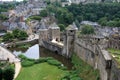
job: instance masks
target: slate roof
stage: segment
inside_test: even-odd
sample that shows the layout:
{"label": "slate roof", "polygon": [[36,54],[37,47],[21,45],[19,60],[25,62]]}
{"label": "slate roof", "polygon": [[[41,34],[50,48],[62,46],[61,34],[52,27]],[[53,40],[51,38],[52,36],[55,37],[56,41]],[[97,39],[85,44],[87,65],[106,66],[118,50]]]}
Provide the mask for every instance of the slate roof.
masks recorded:
{"label": "slate roof", "polygon": [[51,29],[60,29],[58,25],[55,23],[52,24],[48,27]]}
{"label": "slate roof", "polygon": [[74,25],[70,25],[65,29],[68,30],[78,30],[78,29],[75,25],[74,23]]}

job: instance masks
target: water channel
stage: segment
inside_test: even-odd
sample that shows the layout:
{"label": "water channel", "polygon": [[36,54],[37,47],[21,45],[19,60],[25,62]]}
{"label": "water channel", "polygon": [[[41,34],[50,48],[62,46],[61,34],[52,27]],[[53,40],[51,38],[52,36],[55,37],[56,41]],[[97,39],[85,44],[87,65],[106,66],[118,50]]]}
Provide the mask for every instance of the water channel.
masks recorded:
{"label": "water channel", "polygon": [[[52,57],[63,63],[68,69],[71,70],[73,65],[72,65],[71,60],[64,57],[58,54],[56,54],[56,53],[49,50],[39,46],[38,47],[39,48],[39,59],[40,57]],[[35,49],[36,45],[33,45],[33,46],[29,47],[29,49],[25,49],[25,48],[17,48],[17,47],[14,47],[14,48],[9,48],[9,50],[11,50],[14,54],[17,54],[17,55],[20,54],[20,53],[27,54],[27,56],[30,56],[31,54],[34,55],[35,58],[35,55],[38,57],[38,54],[35,54],[35,53],[38,53],[38,50],[37,49]],[[35,47],[34,46],[35,46]],[[33,57],[33,56],[32,56]],[[37,58],[36,58],[37,59]]]}

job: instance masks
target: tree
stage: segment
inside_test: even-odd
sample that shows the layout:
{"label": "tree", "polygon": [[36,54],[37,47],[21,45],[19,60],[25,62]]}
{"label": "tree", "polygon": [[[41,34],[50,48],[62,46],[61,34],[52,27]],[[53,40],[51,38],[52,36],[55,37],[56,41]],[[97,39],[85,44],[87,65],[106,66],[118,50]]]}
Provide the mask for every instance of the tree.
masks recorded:
{"label": "tree", "polygon": [[92,26],[88,25],[84,25],[81,29],[81,34],[94,34],[94,28]]}
{"label": "tree", "polygon": [[105,24],[108,26],[113,27],[118,27],[116,25],[117,21],[109,21]]}
{"label": "tree", "polygon": [[79,22],[83,21],[83,16],[78,16],[76,17]]}
{"label": "tree", "polygon": [[13,34],[11,33],[6,33],[3,37],[3,41],[12,41],[13,37]]}
{"label": "tree", "polygon": [[99,19],[98,23],[99,21],[99,25],[100,23],[102,26],[106,26],[106,24],[108,21],[107,22],[107,17],[102,17],[104,18]]}
{"label": "tree", "polygon": [[[119,11],[120,7],[119,3],[103,3],[95,4],[97,3],[93,4],[95,3],[89,3],[87,4],[83,4],[85,5],[81,4],[77,5],[78,4],[71,4],[71,5],[66,7],[67,10],[73,14],[74,18],[78,20],[80,22],[82,20],[96,21],[95,22],[97,21],[98,22],[103,26],[109,26],[109,24],[105,24],[109,21],[112,21],[116,18],[120,18],[120,14],[119,16],[120,12],[120,9]],[[117,25],[119,24],[118,22],[113,25],[115,25],[119,26]],[[114,23],[112,22],[110,22],[110,25]]]}
{"label": "tree", "polygon": [[43,17],[47,17],[48,15],[48,14],[47,10],[41,10],[40,12],[40,16]]}
{"label": "tree", "polygon": [[26,32],[24,31],[20,31],[18,35],[19,38],[17,39],[24,40],[28,37],[28,36]]}
{"label": "tree", "polygon": [[19,34],[20,30],[18,29],[14,29],[16,30],[12,30],[14,31],[12,32],[14,36],[14,38],[19,38]]}
{"label": "tree", "polygon": [[45,0],[45,2],[49,5],[51,3],[50,0]]}
{"label": "tree", "polygon": [[14,69],[10,67],[7,67],[6,69],[5,67],[4,74],[3,78],[4,76],[4,80],[13,80],[15,71],[14,70]]}
{"label": "tree", "polygon": [[31,19],[41,21],[41,16],[32,16],[28,19]]}
{"label": "tree", "polygon": [[16,39],[25,40],[26,38],[27,37],[28,37],[27,33],[24,31],[18,29],[14,29],[16,30],[12,30],[14,31],[12,32],[15,40],[16,37]]}
{"label": "tree", "polygon": [[3,76],[3,72],[1,68],[0,69],[0,80],[2,80]]}
{"label": "tree", "polygon": [[7,20],[8,19],[6,15],[0,14],[0,19],[3,20]]}
{"label": "tree", "polygon": [[14,29],[12,33],[7,33],[7,34],[3,36],[3,41],[12,41],[14,39],[21,40],[25,40],[28,36],[26,32],[18,29],[15,29],[15,31]]}
{"label": "tree", "polygon": [[59,24],[58,26],[60,27],[60,31],[64,31],[65,29],[65,28],[64,24]]}

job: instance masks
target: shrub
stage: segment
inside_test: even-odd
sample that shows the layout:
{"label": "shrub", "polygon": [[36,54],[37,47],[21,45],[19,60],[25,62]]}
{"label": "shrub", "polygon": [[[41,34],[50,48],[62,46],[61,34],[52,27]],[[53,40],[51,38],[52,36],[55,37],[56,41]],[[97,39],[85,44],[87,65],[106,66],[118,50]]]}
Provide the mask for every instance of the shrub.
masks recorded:
{"label": "shrub", "polygon": [[66,73],[64,77],[61,78],[61,80],[70,80],[69,75],[70,77],[70,73]]}
{"label": "shrub", "polygon": [[7,67],[6,69],[5,67],[4,74],[3,78],[4,76],[4,80],[13,80],[15,71],[14,70],[14,69],[10,67]]}
{"label": "shrub", "polygon": [[21,54],[18,56],[18,57],[22,59],[23,60],[29,59],[27,57]]}
{"label": "shrub", "polygon": [[82,80],[79,76],[77,72],[78,71],[70,71],[69,73],[65,74],[65,76],[60,79],[62,80]]}
{"label": "shrub", "polygon": [[34,61],[24,60],[22,62],[22,66],[24,67],[28,67],[33,65],[34,63]]}
{"label": "shrub", "polygon": [[81,34],[94,34],[94,28],[92,26],[88,25],[84,25],[81,29]]}
{"label": "shrub", "polygon": [[63,66],[59,66],[58,68],[63,70],[67,70],[67,67]]}
{"label": "shrub", "polygon": [[47,58],[39,58],[41,59],[35,60],[35,64],[45,62],[47,62]]}
{"label": "shrub", "polygon": [[56,60],[48,60],[47,62],[52,65],[59,66],[61,66],[61,62],[60,62]]}
{"label": "shrub", "polygon": [[53,60],[55,58],[49,57],[45,58],[42,58],[35,60],[35,64],[42,63],[43,62],[47,62],[49,60]]}
{"label": "shrub", "polygon": [[35,59],[33,59],[27,58],[28,61],[35,61]]}
{"label": "shrub", "polygon": [[3,72],[1,68],[0,69],[0,80],[2,80],[3,74]]}
{"label": "shrub", "polygon": [[54,60],[54,58],[52,57],[48,57],[45,59],[50,60]]}

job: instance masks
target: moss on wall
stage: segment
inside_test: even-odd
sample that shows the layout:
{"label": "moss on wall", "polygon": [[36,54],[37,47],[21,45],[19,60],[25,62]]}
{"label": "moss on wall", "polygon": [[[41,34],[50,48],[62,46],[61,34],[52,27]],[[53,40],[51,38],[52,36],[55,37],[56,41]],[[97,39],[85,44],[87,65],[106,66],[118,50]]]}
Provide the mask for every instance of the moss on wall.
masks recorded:
{"label": "moss on wall", "polygon": [[88,64],[81,59],[74,53],[72,57],[72,62],[74,65],[74,70],[75,68],[78,72],[80,77],[84,80],[99,80],[99,72],[100,71],[96,70]]}

